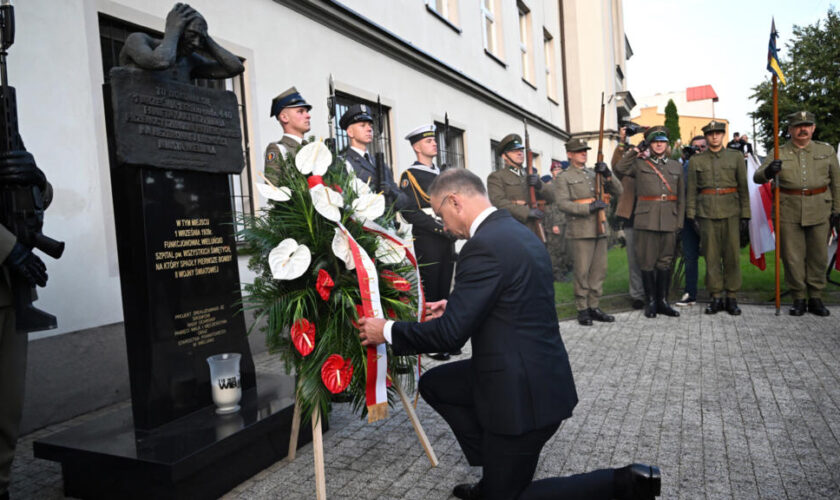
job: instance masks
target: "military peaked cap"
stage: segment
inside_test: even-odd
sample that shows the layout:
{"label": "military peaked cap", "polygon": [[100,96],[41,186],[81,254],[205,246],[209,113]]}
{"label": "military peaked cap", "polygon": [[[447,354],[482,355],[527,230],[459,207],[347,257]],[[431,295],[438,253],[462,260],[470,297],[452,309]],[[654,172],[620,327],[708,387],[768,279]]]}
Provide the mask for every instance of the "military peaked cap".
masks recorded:
{"label": "military peaked cap", "polygon": [[711,120],[706,126],[702,127],[702,131],[705,135],[714,132],[724,132],[725,134],[726,128],[726,123],[721,121]]}
{"label": "military peaked cap", "polygon": [[412,145],[421,140],[430,137],[435,138],[436,127],[433,123],[428,125],[424,125],[417,128],[408,133],[405,137]]}
{"label": "military peaked cap", "polygon": [[645,139],[648,143],[657,141],[661,141],[665,142],[669,141],[667,129],[663,126],[656,126],[648,129],[645,134]]}
{"label": "military peaked cap", "polygon": [[345,113],[340,117],[339,124],[340,128],[346,130],[351,125],[358,122],[373,122],[372,110],[366,104],[356,104],[349,107]]}
{"label": "military peaked cap", "polygon": [[497,154],[501,155],[509,151],[525,149],[525,147],[522,143],[521,137],[517,134],[510,134],[505,136],[499,144],[496,149]]}
{"label": "military peaked cap", "polygon": [[573,138],[568,141],[565,146],[567,152],[577,152],[592,149],[588,145],[588,143],[582,139],[578,138]]}
{"label": "military peaked cap", "polygon": [[311,111],[312,106],[308,104],[294,86],[274,98],[272,101],[271,110],[271,116],[273,117],[280,113],[281,110],[285,108],[304,107]]}
{"label": "military peaked cap", "polygon": [[802,110],[791,114],[787,116],[789,126],[794,126],[806,124],[809,125],[815,124],[815,115],[810,112]]}

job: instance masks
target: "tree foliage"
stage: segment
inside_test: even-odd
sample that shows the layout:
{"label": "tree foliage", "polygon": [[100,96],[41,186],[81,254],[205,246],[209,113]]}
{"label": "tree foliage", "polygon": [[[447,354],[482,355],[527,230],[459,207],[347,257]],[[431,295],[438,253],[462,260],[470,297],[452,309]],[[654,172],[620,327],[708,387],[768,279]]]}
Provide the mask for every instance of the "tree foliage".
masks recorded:
{"label": "tree foliage", "polygon": [[[778,86],[779,102],[779,133],[783,138],[787,132],[786,115],[804,109],[815,114],[817,125],[813,138],[837,146],[840,136],[840,14],[831,7],[824,18],[809,26],[793,26],[793,37],[785,42],[785,51],[779,49],[780,66],[788,84]],[[773,146],[773,127],[771,74],[767,72],[763,81],[753,88],[752,98],[758,103],[758,108],[749,115],[757,121],[758,138],[769,152]],[[780,34],[780,41],[785,34]]]}
{"label": "tree foliage", "polygon": [[667,130],[670,145],[673,146],[674,144],[680,137],[679,117],[676,106],[673,100],[670,98],[665,108],[665,120],[664,125]]}

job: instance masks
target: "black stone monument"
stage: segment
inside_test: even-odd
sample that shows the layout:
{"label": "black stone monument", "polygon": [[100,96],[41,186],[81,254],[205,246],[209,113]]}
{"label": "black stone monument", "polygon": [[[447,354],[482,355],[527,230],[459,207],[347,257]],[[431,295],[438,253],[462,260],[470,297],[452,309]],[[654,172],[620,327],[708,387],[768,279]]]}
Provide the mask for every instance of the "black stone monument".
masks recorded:
{"label": "black stone monument", "polygon": [[[292,417],[294,379],[273,375],[261,376],[258,384],[240,307],[241,295],[228,175],[243,170],[242,140],[237,99],[231,92],[191,85],[192,78],[227,78],[243,71],[241,62],[210,39],[203,18],[191,8],[179,3],[170,13],[163,41],[138,32],[130,35],[120,56],[121,65],[110,70],[110,82],[104,86],[111,171],[132,404],[132,409],[103,417],[35,442],[35,456],[62,462],[66,495],[83,498],[214,498],[287,454]],[[241,353],[242,410],[232,415],[217,415],[212,400],[207,356],[228,352]],[[300,445],[311,440],[311,430],[301,425]]]}

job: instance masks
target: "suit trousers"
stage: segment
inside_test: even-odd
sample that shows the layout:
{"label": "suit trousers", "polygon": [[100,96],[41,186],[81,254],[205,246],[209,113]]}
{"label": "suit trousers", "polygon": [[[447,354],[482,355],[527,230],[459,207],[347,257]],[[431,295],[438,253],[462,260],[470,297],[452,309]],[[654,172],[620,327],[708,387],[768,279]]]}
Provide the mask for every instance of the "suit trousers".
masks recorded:
{"label": "suit trousers", "polygon": [[441,238],[430,237],[425,235],[418,235],[415,241],[415,247],[425,297],[425,301],[437,301],[448,298],[451,289],[454,266],[452,246],[448,241],[441,241]]}
{"label": "suit trousers", "polygon": [[10,481],[11,470],[23,407],[28,340],[28,335],[17,332],[15,328],[15,315],[13,306],[0,307],[0,495],[7,491]]}
{"label": "suit trousers", "polygon": [[698,264],[700,248],[700,238],[692,224],[686,221],[681,232],[682,250],[685,274],[685,291],[691,300],[696,300],[697,294],[698,270]]}
{"label": "suit trousers", "polygon": [[589,308],[598,308],[603,289],[603,283],[606,276],[607,266],[607,237],[598,238],[586,238],[570,240],[574,259],[574,292],[576,309],[580,311]]}
{"label": "suit trousers", "polygon": [[699,218],[701,243],[703,249],[706,265],[706,277],[705,282],[706,288],[712,297],[718,297],[724,289],[729,297],[734,298],[741,285],[740,254],[740,219],[738,215],[723,219],[717,219]]}
{"label": "suit trousers", "polygon": [[826,268],[828,263],[827,244],[830,225],[827,220],[823,223],[810,226],[803,226],[798,223],[781,222],[781,259],[784,265],[786,283],[790,289],[794,299],[806,299],[806,294],[812,298],[822,298],[822,291],[826,285]]}
{"label": "suit trousers", "polygon": [[625,242],[629,276],[629,294],[632,299],[636,299],[643,300],[645,296],[644,293],[641,271],[637,260],[635,256],[635,248],[634,244],[635,238],[635,230],[631,227],[626,227],[623,229],[625,236]]}
{"label": "suit trousers", "polygon": [[419,389],[423,399],[439,413],[450,426],[470,465],[482,467],[482,497],[489,500],[527,499],[531,500],[560,498],[579,499],[612,499],[614,473],[612,469],[601,470],[565,477],[556,477],[532,482],[541,451],[547,441],[556,433],[559,423],[517,435],[505,435],[488,432],[482,428],[473,403],[471,360],[463,360],[440,365],[427,371],[421,378]]}

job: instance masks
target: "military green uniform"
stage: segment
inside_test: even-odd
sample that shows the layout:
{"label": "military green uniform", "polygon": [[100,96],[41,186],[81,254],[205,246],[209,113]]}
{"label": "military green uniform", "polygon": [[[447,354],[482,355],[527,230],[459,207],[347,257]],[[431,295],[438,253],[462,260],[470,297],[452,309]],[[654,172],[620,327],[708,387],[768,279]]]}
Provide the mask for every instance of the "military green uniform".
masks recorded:
{"label": "military green uniform", "polygon": [[[595,198],[595,172],[591,169],[571,166],[554,180],[557,197],[556,202],[562,212],[566,213],[566,237],[570,242],[574,264],[574,284],[575,304],[578,311],[598,309],[607,267],[607,234],[597,234],[598,212],[590,214],[589,205]],[[622,193],[621,184],[613,174],[605,184],[605,191],[614,197]]]}
{"label": "military green uniform", "polygon": [[[10,480],[11,469],[23,406],[28,338],[26,334],[18,333],[15,327],[15,314],[7,269],[3,265],[0,269],[0,495],[7,491]],[[0,224],[0,262],[5,261],[15,244],[17,238]]]}
{"label": "military green uniform", "polygon": [[267,147],[264,156],[264,174],[271,182],[276,184],[279,179],[280,170],[285,160],[288,153],[294,155],[297,151],[305,142],[299,142],[289,134],[285,134],[280,141],[270,143]]}
{"label": "military green uniform", "polygon": [[[547,207],[544,223],[545,232],[547,236],[547,246],[552,263],[554,277],[555,281],[562,281],[572,268],[572,259],[571,252],[566,235],[566,214],[562,211],[557,203],[553,203]],[[555,179],[547,187],[555,190],[558,184]],[[556,234],[553,230],[554,226],[559,230]]]}
{"label": "military green uniform", "polygon": [[[488,177],[487,182],[488,195],[492,204],[498,208],[507,210],[518,220],[536,232],[536,223],[534,219],[528,219],[530,208],[530,193],[526,175],[527,169],[511,166],[491,173]],[[555,194],[551,186],[543,186],[542,189],[536,191],[536,198],[544,201],[548,204],[555,202]]]}
{"label": "military green uniform", "polygon": [[[828,235],[830,230],[829,217],[831,213],[840,213],[840,169],[835,151],[829,144],[812,141],[803,148],[799,148],[791,141],[779,147],[779,158],[782,162],[782,168],[779,173],[780,201],[780,231],[781,259],[784,264],[786,282],[795,300],[805,299],[806,295],[820,300],[826,284],[827,248]],[[754,174],[754,182],[759,183],[767,182],[764,171],[774,158],[769,154],[764,163]]]}
{"label": "military green uniform", "polygon": [[741,286],[740,253],[740,219],[750,219],[750,205],[745,162],[742,152],[722,147],[717,153],[709,149],[692,157],[688,169],[686,211],[686,218],[698,220],[700,228],[700,239],[706,263],[705,285],[712,298],[718,298],[725,289],[727,297],[734,298]]}

